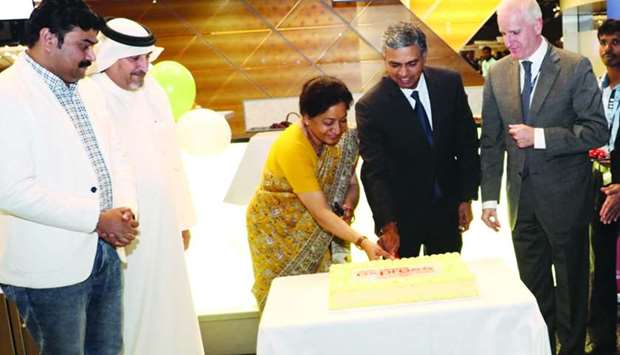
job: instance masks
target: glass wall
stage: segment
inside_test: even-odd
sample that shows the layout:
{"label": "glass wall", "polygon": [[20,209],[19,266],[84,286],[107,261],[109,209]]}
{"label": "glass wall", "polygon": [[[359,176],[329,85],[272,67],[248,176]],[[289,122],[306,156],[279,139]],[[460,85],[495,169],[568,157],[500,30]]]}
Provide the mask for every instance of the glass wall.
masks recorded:
{"label": "glass wall", "polygon": [[563,41],[566,49],[579,53],[589,58],[593,66],[595,74],[599,76],[603,74],[605,70],[598,54],[598,43],[596,33],[599,27],[606,18],[606,1],[597,1],[588,4],[584,4],[568,7],[563,7]]}

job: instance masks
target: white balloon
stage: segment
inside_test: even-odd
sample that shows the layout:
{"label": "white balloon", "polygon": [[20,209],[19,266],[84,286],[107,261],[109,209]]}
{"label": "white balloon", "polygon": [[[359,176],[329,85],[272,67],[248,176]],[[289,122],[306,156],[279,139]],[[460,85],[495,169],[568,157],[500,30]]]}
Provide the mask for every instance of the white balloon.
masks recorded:
{"label": "white balloon", "polygon": [[177,124],[177,135],[181,149],[186,152],[192,155],[203,156],[213,156],[222,153],[230,143],[231,139],[231,129],[224,116],[212,110],[201,108],[184,113],[181,117]]}

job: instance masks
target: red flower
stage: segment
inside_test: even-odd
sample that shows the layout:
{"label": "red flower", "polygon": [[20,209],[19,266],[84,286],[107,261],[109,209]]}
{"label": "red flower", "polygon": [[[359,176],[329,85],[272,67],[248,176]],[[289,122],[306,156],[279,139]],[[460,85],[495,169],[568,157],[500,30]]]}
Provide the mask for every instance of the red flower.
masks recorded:
{"label": "red flower", "polygon": [[597,148],[599,149],[592,149],[588,151],[589,158],[597,160],[603,160],[608,159],[608,154],[606,150],[601,148]]}

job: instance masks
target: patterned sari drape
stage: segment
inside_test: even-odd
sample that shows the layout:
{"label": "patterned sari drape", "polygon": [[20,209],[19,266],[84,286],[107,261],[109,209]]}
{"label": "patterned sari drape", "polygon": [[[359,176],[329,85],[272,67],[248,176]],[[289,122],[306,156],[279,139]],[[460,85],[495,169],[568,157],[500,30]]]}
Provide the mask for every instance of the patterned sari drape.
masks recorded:
{"label": "patterned sari drape", "polygon": [[[262,311],[271,282],[275,277],[291,275],[306,274],[327,271],[331,261],[330,246],[333,236],[320,227],[298,198],[285,178],[279,177],[264,173],[259,187],[248,207],[247,214],[248,238],[252,257],[255,281],[252,291],[256,298],[260,310]],[[358,156],[357,130],[349,130],[335,147],[325,147],[318,161],[317,178],[330,206],[336,202],[341,204],[345,198]]]}

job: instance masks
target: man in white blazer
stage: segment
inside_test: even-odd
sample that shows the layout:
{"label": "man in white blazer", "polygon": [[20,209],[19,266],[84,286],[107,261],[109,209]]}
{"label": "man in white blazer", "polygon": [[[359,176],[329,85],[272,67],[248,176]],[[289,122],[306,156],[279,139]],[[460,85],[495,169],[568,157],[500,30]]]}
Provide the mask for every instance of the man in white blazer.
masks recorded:
{"label": "man in white blazer", "polygon": [[0,73],[0,206],[0,286],[8,298],[16,302],[22,318],[44,354],[119,354],[122,346],[121,323],[121,299],[122,285],[120,259],[121,248],[135,238],[138,225],[130,208],[135,205],[135,193],[130,171],[109,123],[104,106],[87,83],[78,83],[95,57],[92,49],[102,20],[80,0],[43,0],[30,16],[26,42],[28,48],[11,67]]}

